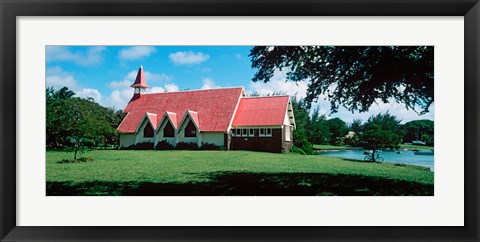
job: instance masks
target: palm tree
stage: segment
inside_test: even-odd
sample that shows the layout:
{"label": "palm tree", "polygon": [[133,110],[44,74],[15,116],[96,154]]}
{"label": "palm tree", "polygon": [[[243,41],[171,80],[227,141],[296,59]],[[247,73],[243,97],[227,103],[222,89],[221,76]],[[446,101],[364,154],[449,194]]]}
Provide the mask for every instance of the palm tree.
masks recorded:
{"label": "palm tree", "polygon": [[70,90],[66,87],[64,87],[58,90],[54,93],[54,98],[58,100],[59,99],[68,99],[76,95],[73,91]]}

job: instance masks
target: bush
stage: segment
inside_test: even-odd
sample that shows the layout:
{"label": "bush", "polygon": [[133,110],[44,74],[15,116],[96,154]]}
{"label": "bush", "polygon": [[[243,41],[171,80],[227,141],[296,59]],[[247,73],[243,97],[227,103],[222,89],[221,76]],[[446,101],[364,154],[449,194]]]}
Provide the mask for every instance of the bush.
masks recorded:
{"label": "bush", "polygon": [[291,151],[289,152],[296,154],[306,155],[305,151],[304,151],[301,149],[295,146],[292,146]]}
{"label": "bush", "polygon": [[295,132],[294,135],[294,143],[292,148],[295,147],[302,150],[304,154],[311,155],[315,154],[313,149],[313,145],[308,141],[306,136],[304,133],[300,132]]}
{"label": "bush", "polygon": [[197,144],[195,143],[189,143],[183,142],[179,142],[175,147],[175,149],[180,150],[199,150],[199,148]]}
{"label": "bush", "polygon": [[159,150],[173,150],[174,148],[174,146],[173,146],[165,140],[161,140],[163,141],[158,142],[156,146],[156,149]]}
{"label": "bush", "polygon": [[137,143],[137,144],[126,147],[122,147],[121,149],[126,150],[153,150],[154,148],[154,144],[150,142],[144,142],[142,143]]}
{"label": "bush", "polygon": [[219,146],[211,143],[203,143],[202,141],[202,144],[200,148],[202,150],[221,150],[223,146]]}

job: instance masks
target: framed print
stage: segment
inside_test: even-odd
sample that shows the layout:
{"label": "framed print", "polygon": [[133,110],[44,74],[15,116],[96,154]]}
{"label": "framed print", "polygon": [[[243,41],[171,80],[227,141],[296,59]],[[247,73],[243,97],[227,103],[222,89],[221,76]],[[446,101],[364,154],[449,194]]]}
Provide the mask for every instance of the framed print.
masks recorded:
{"label": "framed print", "polygon": [[[0,130],[1,198],[0,241],[66,241],[263,240],[289,240],[352,241],[365,240],[406,241],[431,240],[478,241],[478,108],[480,4],[476,1],[352,1],[346,2],[312,1],[208,1],[114,1],[2,2]],[[370,112],[374,102],[377,112]]]}

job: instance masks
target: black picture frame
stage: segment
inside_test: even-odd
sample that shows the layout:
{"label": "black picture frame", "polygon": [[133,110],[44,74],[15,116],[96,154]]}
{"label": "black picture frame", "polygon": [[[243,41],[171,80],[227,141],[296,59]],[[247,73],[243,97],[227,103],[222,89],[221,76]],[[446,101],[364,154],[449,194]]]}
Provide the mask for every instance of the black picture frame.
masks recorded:
{"label": "black picture frame", "polygon": [[[0,170],[1,174],[0,185],[1,192],[0,207],[0,241],[171,241],[189,240],[250,241],[279,240],[358,241],[417,241],[422,240],[479,241],[479,192],[478,139],[479,87],[480,5],[478,0],[457,1],[453,0],[413,0],[409,1],[395,0],[345,0],[341,1],[327,0],[307,0],[293,1],[275,0],[271,1],[263,0],[167,0],[159,1],[109,0],[91,1],[67,0],[63,1],[49,0],[34,1],[30,0],[0,0],[1,30],[0,43],[1,47],[0,116]],[[20,127],[16,126],[16,95],[15,91],[16,69],[16,16],[157,16],[159,15],[170,16],[353,16],[464,16],[465,62],[465,165],[465,198],[465,226],[455,227],[39,227],[26,227],[16,226],[16,131]]]}

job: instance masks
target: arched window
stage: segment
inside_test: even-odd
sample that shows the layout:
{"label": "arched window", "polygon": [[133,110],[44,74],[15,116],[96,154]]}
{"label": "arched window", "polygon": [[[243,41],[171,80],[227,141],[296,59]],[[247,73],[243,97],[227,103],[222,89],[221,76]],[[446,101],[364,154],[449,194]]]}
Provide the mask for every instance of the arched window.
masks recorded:
{"label": "arched window", "polygon": [[174,137],[174,129],[172,125],[168,120],[166,125],[167,126],[165,126],[163,131],[164,137]]}
{"label": "arched window", "polygon": [[185,137],[196,137],[196,128],[192,121],[190,120],[186,126],[185,131]]}
{"label": "arched window", "polygon": [[143,137],[146,138],[152,138],[154,136],[154,132],[153,128],[149,122],[148,122],[145,127],[143,131]]}

